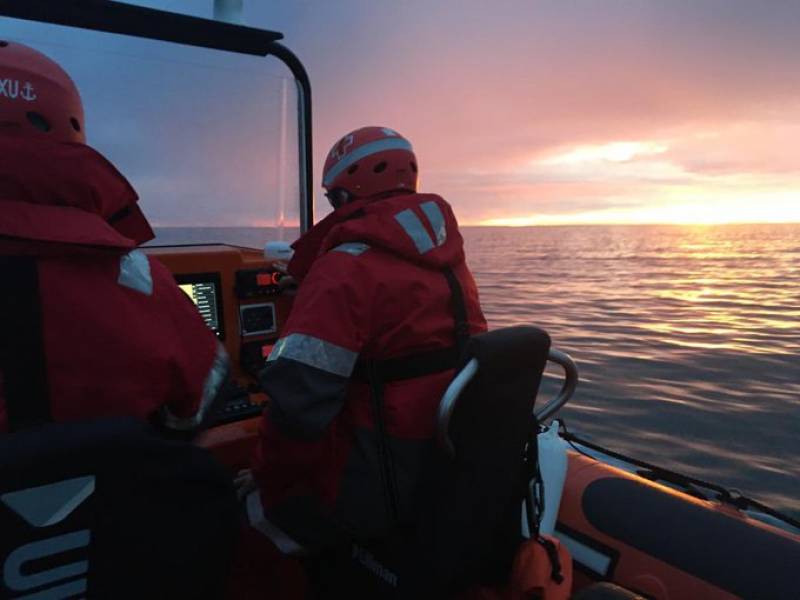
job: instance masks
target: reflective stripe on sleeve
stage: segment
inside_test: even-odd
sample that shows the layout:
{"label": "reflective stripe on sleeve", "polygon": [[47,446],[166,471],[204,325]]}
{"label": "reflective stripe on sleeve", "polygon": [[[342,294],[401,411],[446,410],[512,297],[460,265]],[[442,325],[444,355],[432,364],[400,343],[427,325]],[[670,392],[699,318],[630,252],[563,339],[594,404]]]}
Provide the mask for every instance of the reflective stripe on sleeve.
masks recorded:
{"label": "reflective stripe on sleeve", "polygon": [[438,204],[434,201],[430,201],[421,204],[420,206],[430,223],[436,237],[436,245],[441,246],[446,242],[447,234],[445,220],[444,216]]}
{"label": "reflective stripe on sleeve", "polygon": [[358,161],[376,153],[391,150],[406,150],[413,152],[412,146],[407,140],[397,137],[392,137],[368,143],[356,149],[351,153],[345,156],[334,166],[330,170],[326,175],[323,182],[323,187],[329,186],[336,178],[340,174]]}
{"label": "reflective stripe on sleeve", "polygon": [[406,209],[394,215],[394,217],[413,241],[419,253],[423,254],[431,250],[435,247],[432,239],[420,220],[414,212],[410,209]]}
{"label": "reflective stripe on sleeve", "polygon": [[149,260],[145,254],[139,250],[134,250],[120,258],[120,271],[118,279],[119,284],[147,295],[152,295],[153,291],[153,284]]}
{"label": "reflective stripe on sleeve", "polygon": [[358,242],[348,242],[339,245],[332,249],[332,251],[336,251],[343,252],[350,254],[354,256],[358,256],[366,251],[370,248],[367,244]]}
{"label": "reflective stripe on sleeve", "polygon": [[346,378],[350,376],[358,357],[357,353],[337,345],[309,335],[294,333],[280,339],[273,348],[267,360],[269,362],[282,358],[290,359],[315,368]]}
{"label": "reflective stripe on sleeve", "polygon": [[296,556],[307,554],[307,550],[302,545],[287,534],[273,523],[267,520],[264,516],[260,492],[256,491],[248,494],[245,501],[247,517],[251,526],[272,541],[275,545],[283,554]]}
{"label": "reflective stripe on sleeve", "polygon": [[229,369],[229,361],[227,353],[221,343],[217,342],[217,348],[214,360],[205,380],[201,399],[196,413],[189,417],[177,417],[172,413],[167,405],[162,406],[162,423],[168,428],[180,431],[190,430],[198,426],[203,422],[219,393],[221,387],[224,382]]}

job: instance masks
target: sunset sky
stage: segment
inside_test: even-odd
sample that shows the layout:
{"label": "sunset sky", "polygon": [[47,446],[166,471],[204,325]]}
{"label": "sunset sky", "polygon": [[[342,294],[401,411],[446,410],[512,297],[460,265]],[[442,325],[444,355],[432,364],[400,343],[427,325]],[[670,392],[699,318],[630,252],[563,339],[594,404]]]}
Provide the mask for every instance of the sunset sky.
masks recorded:
{"label": "sunset sky", "polygon": [[[245,0],[244,23],[285,32],[285,42],[306,64],[314,87],[316,179],[326,150],[346,131],[367,124],[392,126],[411,139],[419,156],[422,190],[440,193],[453,204],[462,224],[687,223],[800,221],[800,3],[791,1],[691,0],[660,1],[406,0],[392,2],[380,0]],[[206,16],[211,14],[211,0],[150,0],[137,3]],[[155,215],[164,224],[176,223],[168,211]],[[324,199],[317,199],[318,214],[325,212]]]}

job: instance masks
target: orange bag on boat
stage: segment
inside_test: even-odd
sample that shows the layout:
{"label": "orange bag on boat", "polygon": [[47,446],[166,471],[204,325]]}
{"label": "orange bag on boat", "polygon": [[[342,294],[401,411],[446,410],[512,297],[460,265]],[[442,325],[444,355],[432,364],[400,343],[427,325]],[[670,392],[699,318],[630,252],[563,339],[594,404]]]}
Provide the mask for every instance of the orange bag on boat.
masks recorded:
{"label": "orange bag on boat", "polygon": [[557,538],[549,536],[540,536],[538,540],[529,540],[522,544],[516,554],[509,583],[501,589],[484,587],[473,588],[458,596],[458,600],[554,600],[568,600],[572,590],[572,559],[567,549]]}
{"label": "orange bag on boat", "polygon": [[519,548],[514,561],[510,583],[509,600],[522,600],[534,597],[543,600],[569,600],[572,588],[572,559],[567,549],[557,538],[549,536],[540,536],[539,540],[528,540]]}

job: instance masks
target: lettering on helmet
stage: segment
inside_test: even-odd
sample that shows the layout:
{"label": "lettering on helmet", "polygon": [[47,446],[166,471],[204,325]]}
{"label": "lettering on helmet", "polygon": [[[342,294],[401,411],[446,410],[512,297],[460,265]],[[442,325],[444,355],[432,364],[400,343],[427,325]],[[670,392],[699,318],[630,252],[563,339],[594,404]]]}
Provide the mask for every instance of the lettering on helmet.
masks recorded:
{"label": "lettering on helmet", "polygon": [[23,85],[20,80],[7,78],[5,79],[0,79],[0,96],[14,100],[21,98],[29,102],[36,100],[37,98],[33,85],[27,80]]}
{"label": "lettering on helmet", "polygon": [[341,139],[332,150],[330,154],[330,157],[335,160],[340,160],[348,153],[354,142],[354,138],[352,134],[350,134]]}

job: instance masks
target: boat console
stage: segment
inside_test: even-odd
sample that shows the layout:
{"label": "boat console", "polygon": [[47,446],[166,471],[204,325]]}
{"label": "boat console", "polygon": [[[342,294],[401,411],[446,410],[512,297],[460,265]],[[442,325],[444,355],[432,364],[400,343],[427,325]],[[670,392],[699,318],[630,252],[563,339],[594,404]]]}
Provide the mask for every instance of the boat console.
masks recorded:
{"label": "boat console", "polygon": [[231,358],[235,382],[252,393],[257,393],[257,375],[288,314],[291,303],[291,292],[283,289],[280,284],[286,276],[274,267],[258,250],[220,244],[216,245],[145,247],[146,254],[162,262],[173,274],[180,287],[194,303],[207,325],[216,334]]}
{"label": "boat console", "polygon": [[267,399],[260,389],[258,375],[288,316],[294,292],[286,275],[258,250],[223,244],[178,246],[154,246],[143,248],[147,254],[163,263],[173,274],[178,284],[196,306],[203,319],[224,346],[230,358],[232,372],[233,394],[222,408],[214,427],[202,434],[199,444],[214,449],[215,454],[224,454],[224,463],[236,466],[246,466],[256,430]]}

